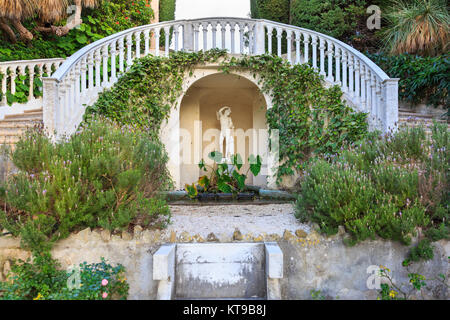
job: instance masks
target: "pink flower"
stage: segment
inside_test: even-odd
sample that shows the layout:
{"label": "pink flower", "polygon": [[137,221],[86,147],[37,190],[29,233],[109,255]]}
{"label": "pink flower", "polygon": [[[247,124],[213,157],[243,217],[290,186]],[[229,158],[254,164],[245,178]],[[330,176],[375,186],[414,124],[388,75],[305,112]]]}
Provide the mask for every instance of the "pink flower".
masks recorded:
{"label": "pink flower", "polygon": [[102,298],[105,299],[107,298],[108,294],[109,293],[105,292],[102,294]]}
{"label": "pink flower", "polygon": [[108,284],[108,280],[107,279],[103,279],[101,283],[103,285],[101,286],[106,286]]}

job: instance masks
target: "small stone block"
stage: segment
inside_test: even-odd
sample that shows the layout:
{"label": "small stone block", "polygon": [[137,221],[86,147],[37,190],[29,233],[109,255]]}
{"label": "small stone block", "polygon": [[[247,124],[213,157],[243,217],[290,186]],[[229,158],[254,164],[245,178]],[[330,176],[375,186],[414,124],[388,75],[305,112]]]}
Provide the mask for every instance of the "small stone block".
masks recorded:
{"label": "small stone block", "polygon": [[266,273],[268,278],[275,279],[279,279],[283,278],[283,254],[280,248],[277,243],[273,242],[265,242],[266,265]]}
{"label": "small stone block", "polygon": [[160,247],[157,252],[153,256],[153,280],[170,280],[173,275],[175,259],[175,252],[176,244],[167,244]]}

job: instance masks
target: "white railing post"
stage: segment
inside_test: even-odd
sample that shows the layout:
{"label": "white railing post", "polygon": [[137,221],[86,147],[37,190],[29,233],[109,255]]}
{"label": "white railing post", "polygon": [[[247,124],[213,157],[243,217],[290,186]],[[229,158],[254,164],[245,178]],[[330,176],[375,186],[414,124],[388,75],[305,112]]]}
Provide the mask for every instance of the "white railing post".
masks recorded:
{"label": "white railing post", "polygon": [[257,22],[255,26],[254,33],[255,31],[255,49],[254,54],[257,55],[261,55],[265,53],[265,31],[264,24],[261,22]]}
{"label": "white railing post", "polygon": [[44,127],[48,135],[53,138],[57,138],[54,136],[57,128],[56,119],[56,113],[59,108],[59,84],[57,80],[53,78],[43,78],[43,121]]}
{"label": "white railing post", "polygon": [[188,22],[183,25],[183,50],[186,51],[190,52],[194,51],[194,31],[193,24],[190,22]]}
{"label": "white railing post", "polygon": [[396,78],[385,79],[382,85],[383,87],[383,105],[384,103],[383,109],[385,122],[383,128],[385,133],[391,130],[396,131],[398,124],[398,83],[399,79]]}

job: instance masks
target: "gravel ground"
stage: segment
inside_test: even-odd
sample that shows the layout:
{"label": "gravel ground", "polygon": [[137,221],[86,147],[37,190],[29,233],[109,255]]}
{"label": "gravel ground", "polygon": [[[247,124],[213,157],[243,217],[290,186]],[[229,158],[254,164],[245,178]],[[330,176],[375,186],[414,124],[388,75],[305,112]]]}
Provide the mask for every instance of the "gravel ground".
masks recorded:
{"label": "gravel ground", "polygon": [[282,236],[285,230],[290,230],[293,234],[296,230],[301,229],[308,233],[310,228],[309,226],[299,223],[293,214],[294,210],[293,204],[268,204],[266,205],[230,205],[200,206],[183,206],[171,205],[170,207],[172,214],[172,222],[165,231],[170,234],[173,230],[178,234],[182,232],[186,232],[192,235],[197,234],[205,238],[211,232],[218,236],[223,235],[231,236],[237,227],[243,234],[251,234],[255,236],[265,234],[277,234]]}

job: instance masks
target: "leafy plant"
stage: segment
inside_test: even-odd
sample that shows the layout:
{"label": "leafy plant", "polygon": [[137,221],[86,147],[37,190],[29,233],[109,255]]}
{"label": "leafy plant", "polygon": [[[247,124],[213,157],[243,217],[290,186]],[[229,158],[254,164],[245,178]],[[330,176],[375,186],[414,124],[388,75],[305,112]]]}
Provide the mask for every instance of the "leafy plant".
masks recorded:
{"label": "leafy plant", "polygon": [[429,260],[433,259],[434,255],[433,251],[433,247],[428,239],[424,239],[419,242],[417,246],[413,247],[410,251],[407,260],[407,262],[416,262],[422,260]]}
{"label": "leafy plant", "polygon": [[54,241],[68,236],[70,232],[89,227],[101,227],[112,231],[126,229],[132,223],[148,227],[153,225],[163,226],[170,220],[170,212],[166,203],[157,197],[157,192],[170,187],[170,180],[166,166],[168,158],[160,143],[148,133],[129,126],[120,126],[104,119],[94,119],[84,125],[77,132],[65,141],[54,144],[42,130],[34,129],[27,132],[16,145],[15,150],[8,154],[19,171],[8,179],[0,189],[0,200],[3,208],[0,212],[0,224],[16,236],[21,236],[24,247],[39,251],[48,249]]}
{"label": "leafy plant", "polygon": [[19,260],[12,263],[10,274],[5,282],[0,282],[0,300],[97,300],[126,299],[129,287],[125,277],[125,268],[120,264],[114,267],[108,264],[103,257],[100,263],[88,264],[84,261],[78,268],[71,271],[59,270],[60,266],[59,262],[52,258],[49,252],[36,254],[33,258],[26,261]]}
{"label": "leafy plant", "polygon": [[[53,34],[46,34],[36,31],[34,37],[29,43],[19,42],[14,44],[7,41],[0,41],[0,61],[21,60],[49,58],[63,58],[71,55],[86,45],[109,35],[137,26],[148,24],[154,15],[148,0],[116,0],[112,1],[102,0],[95,9],[83,9],[82,16],[83,23],[78,27],[69,31],[67,35],[60,37]],[[36,25],[34,19],[24,21],[24,26],[30,29],[34,29]],[[2,34],[0,32],[0,39],[3,40]]]}
{"label": "leafy plant", "polygon": [[450,53],[446,53],[435,57],[423,57],[407,54],[402,54],[391,56],[386,55],[382,53],[376,54],[368,54],[369,58],[386,71],[389,76],[395,78],[399,78],[399,96],[401,100],[414,104],[423,103],[430,104],[436,106],[441,105],[446,106],[450,106],[450,99],[449,95],[450,87]]}
{"label": "leafy plant", "polygon": [[[241,156],[237,154],[231,156],[231,163],[223,162],[223,154],[217,151],[213,151],[207,156],[214,162],[212,166],[206,164],[204,160],[202,159],[198,166],[202,170],[206,172],[210,171],[209,177],[206,175],[200,177],[197,183],[203,188],[204,192],[210,192],[217,193],[219,192],[236,194],[245,190],[245,182],[250,171],[256,177],[260,172],[262,164],[262,160],[260,156],[251,155],[248,159],[250,165],[246,173],[241,173],[240,171],[243,165],[243,161]],[[194,197],[198,194],[194,184],[191,186],[187,185],[186,190],[191,197]]]}
{"label": "leafy plant", "polygon": [[396,133],[384,136],[370,135],[359,143],[349,145],[337,154],[319,156],[311,161],[304,172],[299,188],[296,206],[296,217],[303,221],[312,221],[318,223],[322,232],[330,235],[336,234],[341,224],[352,237],[347,240],[350,245],[366,239],[372,239],[377,235],[383,238],[395,240],[408,244],[417,227],[421,227],[425,232],[436,239],[448,237],[448,224],[449,218],[447,193],[449,189],[448,168],[448,151],[449,146],[448,131],[445,125],[435,124],[432,130],[435,134],[431,141],[426,139],[423,128],[403,129]]}
{"label": "leafy plant", "polygon": [[407,300],[411,298],[413,294],[421,292],[422,288],[429,287],[429,282],[433,281],[439,283],[441,286],[449,288],[446,282],[446,276],[443,274],[439,274],[437,277],[428,279],[424,276],[415,272],[411,272],[408,268],[410,264],[405,264],[404,262],[403,267],[407,267],[409,281],[407,284],[403,283],[398,283],[394,281],[391,274],[390,275],[391,270],[384,266],[380,266],[380,276],[388,281],[387,282],[380,285],[381,287],[380,295],[377,300]]}

